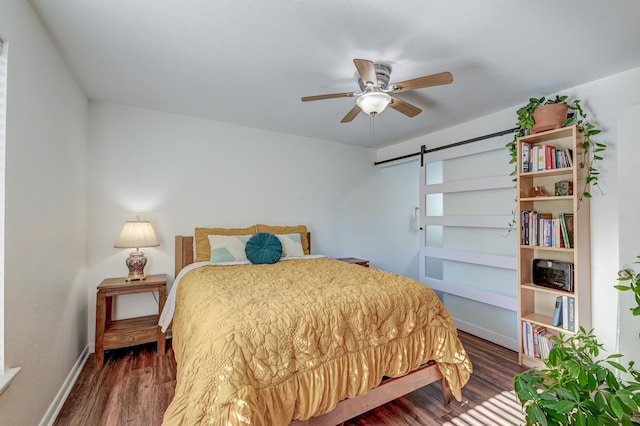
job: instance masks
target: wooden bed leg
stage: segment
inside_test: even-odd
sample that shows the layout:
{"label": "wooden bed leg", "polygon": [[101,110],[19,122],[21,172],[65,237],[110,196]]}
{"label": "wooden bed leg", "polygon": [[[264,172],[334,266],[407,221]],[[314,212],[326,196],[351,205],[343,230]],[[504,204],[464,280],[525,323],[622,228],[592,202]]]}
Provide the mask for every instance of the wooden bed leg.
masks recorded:
{"label": "wooden bed leg", "polygon": [[451,398],[451,390],[448,384],[448,381],[444,378],[443,377],[441,381],[443,398],[445,404],[450,404]]}

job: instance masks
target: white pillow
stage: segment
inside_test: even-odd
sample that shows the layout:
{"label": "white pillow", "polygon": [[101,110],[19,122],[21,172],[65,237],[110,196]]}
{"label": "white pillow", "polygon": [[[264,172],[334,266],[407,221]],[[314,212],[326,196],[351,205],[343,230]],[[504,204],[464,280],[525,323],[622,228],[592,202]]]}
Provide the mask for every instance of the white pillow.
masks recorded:
{"label": "white pillow", "polygon": [[210,263],[215,263],[246,260],[245,247],[247,242],[253,235],[228,236],[226,235],[208,235],[211,251]]}
{"label": "white pillow", "polygon": [[301,235],[297,233],[290,234],[275,235],[280,241],[282,245],[282,257],[299,257],[304,256],[304,251],[302,246]]}

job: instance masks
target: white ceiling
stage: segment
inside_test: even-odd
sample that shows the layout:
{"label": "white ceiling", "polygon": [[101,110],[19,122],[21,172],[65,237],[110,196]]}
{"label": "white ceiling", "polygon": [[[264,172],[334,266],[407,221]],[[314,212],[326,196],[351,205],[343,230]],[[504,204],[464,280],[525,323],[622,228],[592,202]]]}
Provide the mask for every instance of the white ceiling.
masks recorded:
{"label": "white ceiling", "polygon": [[[636,0],[456,0],[122,0],[30,0],[89,98],[350,144],[381,147],[406,140],[523,103],[530,97],[548,94],[640,66],[640,3]],[[361,112],[351,123],[341,125],[340,120],[354,106],[354,97],[301,103],[302,96],[351,91],[358,92],[354,57],[382,62],[392,65],[391,83],[444,71],[453,73],[454,84],[416,90],[396,95],[424,110],[413,119],[389,109],[373,119],[373,139],[370,118]]]}

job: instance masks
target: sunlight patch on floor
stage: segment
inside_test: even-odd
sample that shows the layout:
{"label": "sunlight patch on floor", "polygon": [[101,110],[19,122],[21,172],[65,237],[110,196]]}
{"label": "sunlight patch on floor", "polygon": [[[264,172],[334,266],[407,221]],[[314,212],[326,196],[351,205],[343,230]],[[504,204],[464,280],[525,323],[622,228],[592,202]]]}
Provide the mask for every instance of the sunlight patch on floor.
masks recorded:
{"label": "sunlight patch on floor", "polygon": [[506,426],[521,425],[525,424],[525,419],[520,405],[513,391],[505,391],[496,395],[483,403],[472,408],[449,422],[443,423],[443,426]]}

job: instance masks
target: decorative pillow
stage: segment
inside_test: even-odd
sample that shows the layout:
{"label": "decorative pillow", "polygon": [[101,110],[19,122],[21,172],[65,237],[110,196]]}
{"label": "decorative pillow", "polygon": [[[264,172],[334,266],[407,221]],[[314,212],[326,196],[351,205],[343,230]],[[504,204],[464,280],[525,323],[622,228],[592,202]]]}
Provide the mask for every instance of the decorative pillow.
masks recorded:
{"label": "decorative pillow", "polygon": [[279,239],[275,235],[267,233],[257,233],[248,240],[245,247],[246,256],[252,264],[271,264],[275,263],[280,259],[282,251],[282,245]]}
{"label": "decorative pillow", "polygon": [[302,247],[301,236],[297,233],[292,234],[276,235],[276,236],[280,241],[282,245],[282,257],[300,257],[304,255],[304,251]]}
{"label": "decorative pillow", "polygon": [[272,226],[261,224],[256,224],[256,232],[265,232],[277,235],[291,234],[294,233],[300,234],[303,250],[305,255],[310,254],[310,250],[308,238],[308,233],[306,225],[290,226]]}
{"label": "decorative pillow", "polygon": [[247,260],[245,252],[245,245],[253,235],[232,236],[216,235],[209,235],[208,238],[211,248],[210,261],[212,263]]}
{"label": "decorative pillow", "polygon": [[208,236],[211,235],[232,235],[237,236],[250,235],[254,235],[257,231],[255,226],[251,226],[246,228],[195,228],[194,236],[195,254],[195,262],[206,261],[210,261],[211,248]]}

